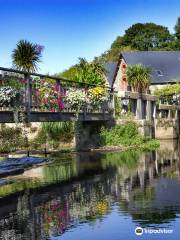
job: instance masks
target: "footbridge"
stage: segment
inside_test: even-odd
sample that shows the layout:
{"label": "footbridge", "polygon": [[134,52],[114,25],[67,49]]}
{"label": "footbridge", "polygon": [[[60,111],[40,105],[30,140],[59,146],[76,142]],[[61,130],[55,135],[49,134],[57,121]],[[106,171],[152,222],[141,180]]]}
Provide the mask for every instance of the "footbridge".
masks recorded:
{"label": "footbridge", "polygon": [[[12,69],[4,68],[0,67],[0,84],[1,88],[0,95],[0,123],[12,123],[18,120],[22,121],[21,115],[24,114],[24,119],[28,122],[46,122],[69,121],[107,121],[112,119],[114,106],[113,105],[113,89],[106,87],[97,85],[89,84],[85,82],[79,82],[53,76],[34,73],[29,73]],[[98,97],[91,95],[92,91],[102,91],[102,88],[106,96],[99,101]]]}

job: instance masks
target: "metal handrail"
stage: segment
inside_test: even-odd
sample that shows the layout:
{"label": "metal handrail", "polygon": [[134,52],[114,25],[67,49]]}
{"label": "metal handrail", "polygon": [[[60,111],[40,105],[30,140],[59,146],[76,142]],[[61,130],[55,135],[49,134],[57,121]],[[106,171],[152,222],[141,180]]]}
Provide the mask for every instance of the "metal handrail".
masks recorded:
{"label": "metal handrail", "polygon": [[59,77],[53,76],[42,74],[30,72],[23,71],[10,68],[8,68],[0,67],[0,70],[3,71],[16,73],[21,74],[34,76],[42,78],[46,78],[53,79],[57,81],[67,82],[70,83],[81,84],[85,86],[94,87],[99,87],[97,86],[101,87],[106,88],[112,91],[113,91],[113,88],[107,86],[101,85],[92,84],[86,83],[82,81],[80,82],[72,80]]}

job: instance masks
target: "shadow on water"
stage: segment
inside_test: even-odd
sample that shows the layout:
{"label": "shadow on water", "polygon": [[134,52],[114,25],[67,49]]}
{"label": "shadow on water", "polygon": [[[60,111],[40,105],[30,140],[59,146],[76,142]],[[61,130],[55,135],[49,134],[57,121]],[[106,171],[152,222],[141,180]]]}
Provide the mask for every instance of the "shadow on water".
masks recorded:
{"label": "shadow on water", "polygon": [[[120,153],[84,153],[75,155],[63,154],[55,156],[51,156],[52,162],[46,165],[26,171],[23,175],[12,177],[13,183],[0,187],[0,239],[13,239],[17,240],[24,239],[75,239],[76,231],[85,231],[87,235],[85,239],[91,239],[92,233],[87,226],[93,226],[97,235],[97,239],[99,239],[100,230],[96,226],[102,225],[107,223],[110,230],[109,235],[104,231],[103,239],[122,239],[117,237],[120,233],[117,228],[115,234],[112,225],[120,224],[121,228],[121,236],[130,239],[136,239],[122,224],[131,225],[133,230],[136,225],[157,227],[165,226],[167,227],[177,220],[180,212],[180,165],[179,144],[176,142],[171,142],[163,141],[159,150],[145,153],[132,151]],[[60,236],[62,238],[53,238]]]}

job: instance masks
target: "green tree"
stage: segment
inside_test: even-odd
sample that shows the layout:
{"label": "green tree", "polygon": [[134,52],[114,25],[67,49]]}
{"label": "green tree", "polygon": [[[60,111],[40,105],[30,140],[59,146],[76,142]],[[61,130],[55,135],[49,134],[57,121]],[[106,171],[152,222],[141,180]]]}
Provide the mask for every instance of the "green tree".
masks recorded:
{"label": "green tree", "polygon": [[133,90],[135,91],[142,92],[146,90],[149,86],[150,84],[151,74],[150,76],[151,71],[150,69],[141,64],[136,64],[134,65],[128,65],[127,70],[127,77],[129,85],[132,86]]}
{"label": "green tree", "polygon": [[125,46],[130,46],[135,49],[142,51],[155,50],[162,49],[168,46],[169,42],[172,41],[172,36],[169,31],[168,28],[163,26],[152,23],[148,23],[142,24],[143,23],[138,23],[133,25],[125,31],[125,34],[121,40],[121,44]]}
{"label": "green tree", "polygon": [[118,36],[112,44],[109,50],[105,51],[102,55],[97,58],[101,62],[115,62],[119,60],[119,58],[120,52],[127,51],[135,51],[140,50],[138,51],[160,50],[177,50],[179,49],[179,45],[177,41],[174,41],[174,36],[170,34],[169,30],[166,27],[152,23],[137,23],[128,28],[123,36]]}
{"label": "green tree", "polygon": [[69,68],[70,69],[65,70],[61,73],[57,74],[57,76],[67,79],[72,80],[74,80],[75,76],[77,72],[77,65],[74,65]]}
{"label": "green tree", "polygon": [[77,81],[80,83],[84,82],[83,83],[99,85],[104,85],[105,83],[106,70],[104,66],[96,59],[95,61],[89,63],[85,58],[79,58],[79,62],[78,63],[67,70],[60,74],[57,75],[63,77],[73,80]]}
{"label": "green tree", "polygon": [[179,17],[175,26],[175,34],[176,38],[180,41],[180,17]]}
{"label": "green tree", "polygon": [[111,62],[117,62],[119,60],[120,52],[126,51],[127,52],[133,51],[136,49],[133,49],[129,46],[120,46],[122,47],[117,48],[119,47],[114,48],[114,47],[106,51],[101,55],[98,58],[97,56],[98,61],[102,63]]}
{"label": "green tree", "polygon": [[97,61],[96,61],[89,63],[83,58],[79,58],[79,63],[77,67],[77,73],[75,76],[75,80],[82,81],[91,84],[100,85],[104,85],[105,83],[105,78],[106,70],[104,66],[100,63]]}
{"label": "green tree", "polygon": [[20,40],[17,44],[15,49],[13,51],[12,56],[13,66],[18,69],[21,70],[29,72],[37,71],[38,67],[38,65],[41,61],[43,46],[38,45],[25,40]]}

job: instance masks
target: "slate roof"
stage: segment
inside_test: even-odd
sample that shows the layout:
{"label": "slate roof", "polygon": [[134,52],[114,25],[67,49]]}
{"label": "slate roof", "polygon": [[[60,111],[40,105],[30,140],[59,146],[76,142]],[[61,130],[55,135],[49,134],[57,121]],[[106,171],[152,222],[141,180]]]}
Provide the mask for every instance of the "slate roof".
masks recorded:
{"label": "slate roof", "polygon": [[124,59],[127,64],[136,64],[140,63],[150,68],[152,77],[151,83],[154,84],[160,84],[173,83],[177,81],[178,78],[180,81],[180,51],[142,51],[140,52],[122,52],[121,55]]}
{"label": "slate roof", "polygon": [[105,63],[105,68],[107,72],[107,79],[110,87],[111,87],[115,76],[117,65],[117,63],[111,62],[107,63]]}

